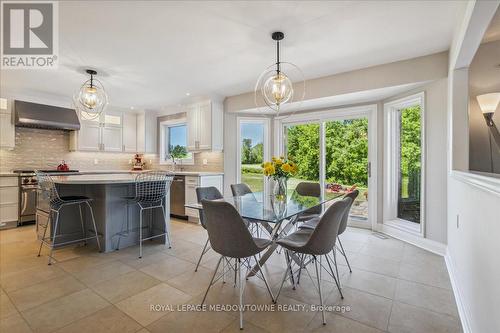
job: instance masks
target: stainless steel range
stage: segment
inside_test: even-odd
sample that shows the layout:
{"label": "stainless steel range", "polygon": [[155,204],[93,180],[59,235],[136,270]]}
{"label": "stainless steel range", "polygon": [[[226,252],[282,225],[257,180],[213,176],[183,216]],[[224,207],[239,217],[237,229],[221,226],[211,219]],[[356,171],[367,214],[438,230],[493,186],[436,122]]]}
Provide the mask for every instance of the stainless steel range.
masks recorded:
{"label": "stainless steel range", "polygon": [[[18,225],[29,222],[34,222],[36,218],[37,194],[38,185],[36,175],[34,170],[13,170],[14,173],[18,174],[19,194],[19,208]],[[75,173],[79,170],[58,171],[60,170],[39,170],[47,173]]]}

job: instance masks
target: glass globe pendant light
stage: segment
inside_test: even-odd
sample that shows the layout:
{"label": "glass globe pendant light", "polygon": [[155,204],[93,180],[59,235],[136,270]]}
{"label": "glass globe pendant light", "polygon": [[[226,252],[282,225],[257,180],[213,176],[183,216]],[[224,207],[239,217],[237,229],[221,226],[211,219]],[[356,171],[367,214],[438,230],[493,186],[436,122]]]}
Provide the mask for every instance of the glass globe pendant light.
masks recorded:
{"label": "glass globe pendant light", "polygon": [[73,97],[75,108],[79,111],[81,119],[92,120],[98,119],[108,103],[108,97],[105,91],[104,87],[100,81],[93,77],[98,74],[95,70],[87,69],[86,73],[90,75],[90,79],[84,82],[80,89]]}
{"label": "glass globe pendant light", "polygon": [[[291,79],[288,74],[291,72],[295,72],[299,74],[298,81],[302,81],[302,91],[298,98],[295,98],[295,101],[299,101],[303,100],[305,92],[305,81],[302,73],[296,65],[288,62],[282,62],[280,59],[280,41],[284,39],[284,32],[272,32],[272,38],[276,43],[276,62],[267,68],[260,76],[256,84],[255,91],[255,101],[257,106],[259,106],[258,99],[262,98],[266,105],[277,113],[279,113],[283,105],[294,101],[294,86]],[[300,83],[295,86],[300,88]],[[285,68],[288,73],[287,75],[284,70]]]}

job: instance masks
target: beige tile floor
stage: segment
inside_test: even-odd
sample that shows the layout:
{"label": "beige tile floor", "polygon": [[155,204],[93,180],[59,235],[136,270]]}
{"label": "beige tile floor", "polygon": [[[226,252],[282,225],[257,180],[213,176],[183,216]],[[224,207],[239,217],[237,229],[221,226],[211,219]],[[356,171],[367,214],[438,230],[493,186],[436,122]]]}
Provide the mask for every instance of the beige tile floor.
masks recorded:
{"label": "beige tile floor", "polygon": [[[201,332],[239,332],[237,312],[189,312],[176,311],[178,305],[199,304],[218,259],[213,251],[207,252],[197,273],[193,271],[207,233],[199,226],[180,221],[172,220],[173,249],[155,243],[147,243],[142,260],[137,258],[137,246],[102,255],[90,247],[72,247],[56,251],[57,263],[47,267],[46,256],[36,257],[37,243],[33,226],[0,231],[0,332]],[[457,310],[443,258],[394,239],[380,239],[367,230],[349,228],[342,238],[353,268],[352,274],[339,257],[341,279],[345,298],[341,300],[331,278],[326,274],[322,274],[325,299],[327,305],[344,305],[349,311],[327,312],[327,326],[321,325],[321,313],[311,311],[289,312],[245,312],[245,326],[246,332],[417,332],[462,332]],[[309,306],[318,303],[318,297],[308,276],[304,275],[300,284],[295,291],[286,283],[278,302],[283,305]],[[237,304],[237,291],[231,282],[214,284],[207,298],[207,304]],[[245,289],[245,303],[250,304],[271,304],[263,282],[256,278],[250,278]],[[275,253],[264,267],[274,291],[278,288],[284,267],[283,255]],[[151,311],[150,305],[169,305],[175,311]]]}

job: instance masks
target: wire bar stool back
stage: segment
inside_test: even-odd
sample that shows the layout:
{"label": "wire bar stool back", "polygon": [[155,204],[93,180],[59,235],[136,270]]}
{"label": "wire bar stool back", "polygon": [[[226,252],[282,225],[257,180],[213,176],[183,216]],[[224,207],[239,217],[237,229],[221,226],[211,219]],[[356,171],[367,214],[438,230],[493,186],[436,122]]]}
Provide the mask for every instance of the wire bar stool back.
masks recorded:
{"label": "wire bar stool back", "polygon": [[59,206],[63,204],[64,202],[59,196],[57,189],[54,182],[52,178],[49,174],[38,171],[35,171],[36,175],[39,189],[40,189],[39,195],[42,195],[42,199],[49,201],[50,207]]}
{"label": "wire bar stool back", "polygon": [[136,196],[134,201],[139,202],[150,204],[158,203],[165,197],[169,190],[174,176],[173,174],[167,171],[151,171],[137,175],[135,180],[136,188]]}

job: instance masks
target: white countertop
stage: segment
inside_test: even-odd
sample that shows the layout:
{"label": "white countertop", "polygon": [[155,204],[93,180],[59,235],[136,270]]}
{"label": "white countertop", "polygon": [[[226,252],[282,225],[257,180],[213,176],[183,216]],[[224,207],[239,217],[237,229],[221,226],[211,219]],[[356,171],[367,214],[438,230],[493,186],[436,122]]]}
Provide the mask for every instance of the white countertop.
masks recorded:
{"label": "white countertop", "polygon": [[[83,175],[88,174],[135,174],[143,172],[152,171],[150,170],[142,170],[138,171],[128,170],[80,170],[78,173]],[[175,175],[194,176],[203,176],[222,175],[225,173],[221,172],[198,171],[197,171],[175,171],[174,173]],[[168,171],[172,171],[170,170],[165,170]]]}
{"label": "white countertop", "polygon": [[[128,174],[135,175],[142,172],[146,172],[151,170],[134,171],[132,170],[81,170],[75,175],[88,175],[111,174]],[[225,173],[221,172],[197,171],[178,171],[174,172],[175,175],[194,176],[211,176],[222,175]],[[19,175],[10,171],[0,171],[0,177],[16,177]]]}
{"label": "white countertop", "polygon": [[136,175],[131,173],[107,173],[105,174],[87,174],[73,175],[53,176],[52,178],[55,183],[60,184],[99,184],[117,184],[134,183],[135,181]]}
{"label": "white countertop", "polygon": [[[106,171],[96,172],[92,171],[88,172],[84,171],[78,174],[53,175],[52,177],[55,183],[62,184],[118,184],[131,183],[135,182],[136,177],[139,172],[123,171],[114,172]],[[215,175],[222,175],[222,173],[210,172],[212,173],[203,172],[176,173],[176,175],[190,175],[194,176]]]}

